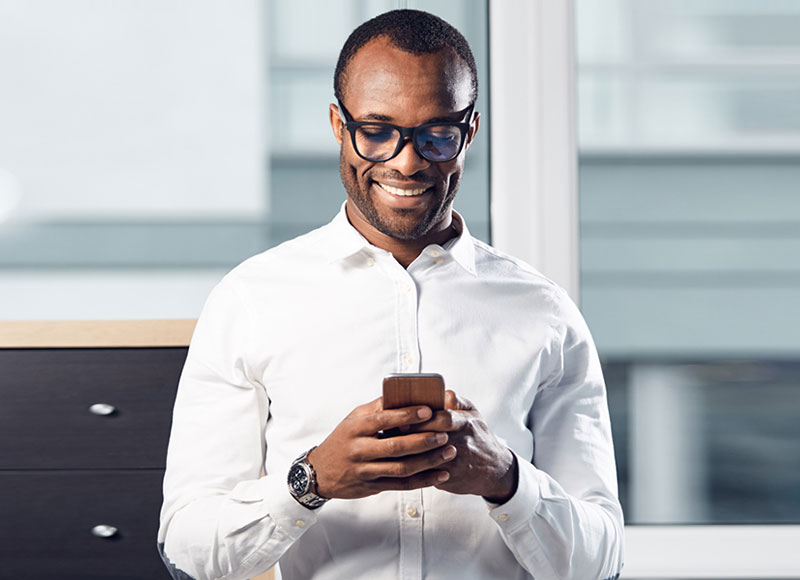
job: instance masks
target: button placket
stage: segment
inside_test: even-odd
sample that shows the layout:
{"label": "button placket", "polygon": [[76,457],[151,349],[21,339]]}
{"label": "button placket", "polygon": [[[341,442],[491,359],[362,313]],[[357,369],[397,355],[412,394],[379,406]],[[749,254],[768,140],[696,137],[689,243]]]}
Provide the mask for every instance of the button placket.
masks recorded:
{"label": "button placket", "polygon": [[437,247],[433,247],[426,250],[425,253],[428,259],[428,264],[436,265],[436,266],[440,265],[444,263],[446,259],[446,252],[442,249]]}
{"label": "button placket", "polygon": [[401,492],[398,508],[400,512],[400,578],[407,579],[418,579],[422,577],[422,541],[423,531],[422,490],[413,490],[411,491]]}
{"label": "button placket", "polygon": [[[396,319],[398,354],[398,367],[401,372],[418,372],[420,368],[418,325],[418,297],[416,283],[408,271],[399,266],[392,269],[396,303]],[[399,579],[417,580],[422,577],[422,490],[403,491],[398,496],[397,513],[399,518],[400,542]]]}
{"label": "button placket", "polygon": [[396,300],[398,343],[398,364],[399,372],[407,373],[418,372],[420,367],[417,316],[418,308],[416,286],[413,279],[405,269],[401,269],[394,280]]}

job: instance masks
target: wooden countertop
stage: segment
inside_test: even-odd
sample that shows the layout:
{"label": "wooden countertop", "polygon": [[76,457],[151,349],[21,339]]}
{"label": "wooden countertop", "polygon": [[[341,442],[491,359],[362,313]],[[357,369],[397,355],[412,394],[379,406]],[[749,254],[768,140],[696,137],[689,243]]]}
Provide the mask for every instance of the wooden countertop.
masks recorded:
{"label": "wooden countertop", "polygon": [[126,320],[124,321],[0,321],[0,348],[81,348],[104,347],[173,347],[188,346],[197,320]]}

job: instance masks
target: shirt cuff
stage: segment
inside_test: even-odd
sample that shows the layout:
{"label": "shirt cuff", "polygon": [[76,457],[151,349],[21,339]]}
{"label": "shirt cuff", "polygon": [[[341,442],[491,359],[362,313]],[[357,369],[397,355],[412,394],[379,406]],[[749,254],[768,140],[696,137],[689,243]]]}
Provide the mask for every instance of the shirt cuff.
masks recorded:
{"label": "shirt cuff", "polygon": [[509,534],[518,528],[530,522],[541,501],[541,487],[543,474],[532,465],[529,461],[517,456],[519,478],[516,492],[507,502],[499,505],[486,501],[490,516],[505,533]]}
{"label": "shirt cuff", "polygon": [[246,482],[254,485],[243,486],[239,483],[230,495],[234,501],[246,503],[262,501],[263,511],[263,516],[269,515],[277,527],[293,540],[298,539],[310,527],[315,524],[318,518],[318,510],[312,510],[300,505],[289,492],[285,477],[275,475],[261,478],[255,482]]}

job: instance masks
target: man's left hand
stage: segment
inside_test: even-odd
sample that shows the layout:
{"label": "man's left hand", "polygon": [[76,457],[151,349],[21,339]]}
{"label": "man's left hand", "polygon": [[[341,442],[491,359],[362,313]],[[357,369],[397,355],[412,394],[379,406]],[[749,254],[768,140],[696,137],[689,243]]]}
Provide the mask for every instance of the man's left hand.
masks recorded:
{"label": "man's left hand", "polygon": [[452,493],[481,495],[489,502],[501,504],[509,500],[516,491],[518,480],[518,466],[514,454],[493,435],[478,411],[470,401],[459,397],[449,389],[445,396],[445,410],[437,412],[429,421],[414,426],[413,431],[421,431],[448,432],[448,444],[455,446],[457,453],[456,457],[444,467],[450,474],[449,480],[435,487]]}

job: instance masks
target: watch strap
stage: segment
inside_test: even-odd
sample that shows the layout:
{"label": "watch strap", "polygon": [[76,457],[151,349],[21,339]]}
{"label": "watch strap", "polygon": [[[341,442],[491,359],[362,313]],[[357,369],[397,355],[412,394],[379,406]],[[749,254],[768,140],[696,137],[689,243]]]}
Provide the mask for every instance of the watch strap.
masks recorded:
{"label": "watch strap", "polygon": [[304,494],[298,496],[289,481],[289,489],[292,496],[302,505],[310,509],[317,509],[329,500],[322,497],[317,494],[317,488],[316,473],[312,465],[308,460],[308,456],[316,447],[316,445],[299,456],[292,464],[290,471],[290,476],[296,465],[301,465],[308,477],[308,484]]}

